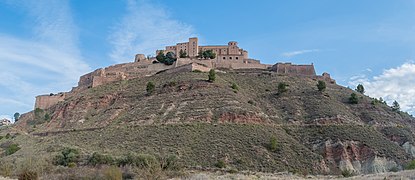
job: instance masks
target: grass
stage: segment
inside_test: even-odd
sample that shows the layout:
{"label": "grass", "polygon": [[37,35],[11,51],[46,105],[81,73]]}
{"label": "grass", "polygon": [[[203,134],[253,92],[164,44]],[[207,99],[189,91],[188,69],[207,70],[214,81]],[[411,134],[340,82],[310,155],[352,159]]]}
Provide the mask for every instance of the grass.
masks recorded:
{"label": "grass", "polygon": [[[227,167],[245,171],[277,172],[282,171],[316,173],[323,172],[315,165],[322,162],[322,152],[312,147],[328,140],[357,141],[384,156],[396,160],[401,164],[410,157],[397,145],[387,138],[400,137],[400,144],[413,141],[410,126],[414,118],[394,112],[384,104],[371,105],[373,99],[362,95],[359,99],[359,103],[351,105],[348,101],[352,90],[333,84],[327,84],[325,92],[321,94],[316,88],[316,79],[277,75],[269,72],[250,70],[216,73],[215,83],[207,82],[208,73],[198,72],[181,73],[166,77],[163,73],[153,76],[123,81],[97,87],[78,93],[48,110],[43,111],[37,110],[34,133],[65,130],[66,132],[43,137],[32,137],[21,135],[7,139],[0,139],[0,143],[12,142],[20,145],[21,149],[15,155],[2,158],[12,161],[18,159],[18,155],[33,153],[47,159],[58,155],[66,146],[79,150],[79,165],[70,169],[81,171],[85,163],[96,169],[103,165],[132,165],[143,169],[137,170],[144,174],[159,176],[163,171],[175,171],[176,167],[183,167],[189,169],[200,167],[215,168],[219,160],[223,160]],[[314,119],[340,117],[344,122],[328,121],[328,125],[317,126]],[[146,90],[147,82],[155,82],[151,97]],[[290,84],[282,94],[278,85],[283,83]],[[21,125],[24,129],[24,123],[33,124],[29,119],[21,119]],[[374,129],[371,124],[385,125]],[[80,130],[80,129],[103,127],[98,129]],[[158,168],[150,168],[155,164]]]}

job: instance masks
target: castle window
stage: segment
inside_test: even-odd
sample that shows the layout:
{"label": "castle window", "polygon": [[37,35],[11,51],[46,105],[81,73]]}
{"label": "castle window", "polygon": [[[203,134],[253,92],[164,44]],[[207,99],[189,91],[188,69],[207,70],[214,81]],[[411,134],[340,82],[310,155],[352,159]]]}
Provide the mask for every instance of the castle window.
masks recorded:
{"label": "castle window", "polygon": [[235,58],[238,59],[238,57]]}
{"label": "castle window", "polygon": [[232,57],[229,57],[229,59],[232,59]]}
{"label": "castle window", "polygon": [[223,59],[226,59],[226,57],[223,57]]}

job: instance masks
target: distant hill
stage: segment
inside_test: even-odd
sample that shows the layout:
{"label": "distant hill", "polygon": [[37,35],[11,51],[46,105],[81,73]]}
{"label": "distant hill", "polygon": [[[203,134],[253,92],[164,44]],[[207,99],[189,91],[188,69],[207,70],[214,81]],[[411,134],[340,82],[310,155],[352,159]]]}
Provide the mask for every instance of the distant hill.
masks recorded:
{"label": "distant hill", "polygon": [[[317,80],[308,77],[280,75],[268,70],[228,70],[216,73],[216,82],[207,82],[208,73],[188,72],[168,74],[160,73],[153,76],[116,82],[100,86],[80,92],[45,110],[39,109],[24,115],[14,127],[6,132],[20,132],[13,142],[20,144],[21,149],[14,154],[3,158],[8,161],[21,158],[34,149],[39,156],[46,157],[56,154],[65,147],[77,148],[85,155],[84,161],[94,152],[120,157],[131,152],[139,154],[171,154],[177,156],[180,163],[187,169],[202,169],[219,168],[218,163],[232,169],[267,172],[288,171],[301,174],[341,174],[349,171],[358,174],[373,173],[400,170],[415,156],[414,137],[414,118],[405,113],[393,111],[390,107],[371,98],[347,88],[328,82],[325,91],[321,92],[317,89]],[[145,91],[148,81],[154,83],[156,89],[150,94]],[[358,94],[358,104],[348,103],[351,93]],[[281,82],[287,84],[287,92],[279,92],[278,86]]]}

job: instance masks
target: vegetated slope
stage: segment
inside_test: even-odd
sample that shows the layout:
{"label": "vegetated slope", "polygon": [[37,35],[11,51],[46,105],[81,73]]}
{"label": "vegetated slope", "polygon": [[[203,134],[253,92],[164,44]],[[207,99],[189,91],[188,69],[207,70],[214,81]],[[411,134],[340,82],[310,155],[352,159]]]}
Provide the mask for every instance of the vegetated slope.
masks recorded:
{"label": "vegetated slope", "polygon": [[[380,103],[372,103],[373,99],[359,94],[359,104],[350,104],[348,100],[353,90],[333,84],[328,84],[325,92],[319,92],[316,87],[317,81],[310,78],[278,75],[272,72],[256,70],[240,70],[217,74],[216,82],[207,82],[207,73],[198,73],[194,72],[170,74],[162,73],[149,77],[124,81],[97,87],[74,95],[45,111],[40,110],[24,116],[17,127],[36,135],[49,139],[43,143],[44,151],[73,145],[86,153],[98,152],[120,156],[129,152],[155,154],[169,153],[177,155],[186,167],[214,167],[216,162],[223,161],[229,166],[242,170],[265,171],[286,171],[317,173],[340,173],[347,170],[363,173],[383,172],[392,169],[402,169],[403,165],[415,155],[415,150],[412,131],[414,127],[413,118],[406,114],[392,111],[390,107]],[[152,94],[146,93],[146,84],[151,81],[157,86]],[[277,88],[280,82],[288,84],[288,91],[281,93]],[[278,145],[274,148],[270,148],[270,141],[275,136]],[[22,147],[22,153],[27,147]]]}

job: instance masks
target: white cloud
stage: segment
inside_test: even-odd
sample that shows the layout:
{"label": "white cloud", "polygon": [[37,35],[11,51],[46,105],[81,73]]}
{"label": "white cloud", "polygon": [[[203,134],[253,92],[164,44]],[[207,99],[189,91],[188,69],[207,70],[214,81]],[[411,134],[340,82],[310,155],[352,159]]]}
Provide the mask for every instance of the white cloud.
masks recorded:
{"label": "white cloud", "polygon": [[365,88],[367,95],[378,98],[381,97],[385,100],[390,104],[395,100],[399,102],[402,110],[410,113],[415,115],[415,63],[409,62],[398,67],[384,70],[382,74],[369,79],[367,76],[355,76],[359,78],[351,78],[349,84],[351,86],[355,86],[358,84],[363,84]]}
{"label": "white cloud", "polygon": [[303,54],[307,53],[318,52],[322,50],[319,49],[312,49],[308,50],[302,50],[289,52],[285,52],[281,54],[284,57],[288,57],[286,58],[292,57]]}
{"label": "white cloud", "polygon": [[127,0],[127,13],[121,21],[121,23],[115,26],[113,34],[109,38],[111,43],[114,47],[110,55],[111,59],[117,63],[128,62],[134,59],[134,55],[138,53],[145,54],[154,54],[156,49],[162,48],[166,45],[172,45],[178,42],[187,41],[189,37],[195,36],[193,27],[174,19],[169,16],[168,12],[159,6],[155,6],[145,1],[133,0]]}
{"label": "white cloud", "polygon": [[32,24],[27,24],[32,28],[33,36],[25,39],[16,37],[5,33],[0,34],[0,114],[12,114],[15,112],[23,113],[32,109],[36,95],[53,92],[66,91],[75,86],[79,76],[89,71],[89,66],[84,62],[78,47],[78,38],[77,28],[73,21],[68,1],[52,0],[47,1],[5,1],[13,6],[12,7],[24,11],[28,16]]}

